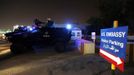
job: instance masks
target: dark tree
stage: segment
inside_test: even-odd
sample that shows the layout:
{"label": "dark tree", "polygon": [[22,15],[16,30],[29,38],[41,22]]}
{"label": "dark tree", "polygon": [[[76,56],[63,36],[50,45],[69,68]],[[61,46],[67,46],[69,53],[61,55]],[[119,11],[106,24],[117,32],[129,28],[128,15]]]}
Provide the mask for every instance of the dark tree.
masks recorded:
{"label": "dark tree", "polygon": [[125,11],[126,17],[126,21],[128,22],[129,28],[131,33],[134,33],[134,0],[126,0],[126,4],[125,9],[126,7]]}
{"label": "dark tree", "polygon": [[102,19],[100,18],[92,17],[86,21],[86,23],[90,24],[86,27],[89,35],[91,32],[96,32],[98,35],[100,31],[100,29],[104,28],[103,24],[102,26]]}
{"label": "dark tree", "polygon": [[120,23],[121,25],[123,23],[125,18],[124,11],[124,4],[123,0],[100,0],[99,4],[100,2],[99,8],[101,13],[101,17],[103,18],[105,26],[106,25],[110,25],[112,27],[113,26],[113,22],[114,20],[118,20]]}
{"label": "dark tree", "polygon": [[99,7],[98,7],[100,11],[100,17],[98,18],[96,17],[92,17],[88,20],[87,21],[88,25],[89,24],[91,25],[87,27],[89,31],[89,27],[90,29],[90,31],[94,31],[98,30],[102,28],[106,28],[113,27],[113,22],[114,20],[118,20],[119,22],[119,26],[128,26],[129,28],[129,32],[134,33],[134,0],[99,0]]}
{"label": "dark tree", "polygon": [[134,0],[99,0],[100,2],[98,3],[100,3],[99,7],[101,14],[101,18],[103,18],[103,23],[109,27],[109,26],[111,27],[113,26],[113,22],[114,20],[118,20],[119,22],[119,26],[121,26],[128,25],[129,27],[129,31],[133,32],[134,26],[134,13],[133,15],[134,11]]}

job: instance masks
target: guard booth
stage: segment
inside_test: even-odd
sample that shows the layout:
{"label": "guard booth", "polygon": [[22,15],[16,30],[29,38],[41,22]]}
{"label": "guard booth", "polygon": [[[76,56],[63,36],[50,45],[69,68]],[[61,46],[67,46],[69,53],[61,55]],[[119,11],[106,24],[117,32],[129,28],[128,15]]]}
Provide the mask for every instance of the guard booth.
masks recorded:
{"label": "guard booth", "polygon": [[82,30],[78,28],[73,28],[71,32],[72,35],[71,38],[73,40],[81,39],[82,37]]}

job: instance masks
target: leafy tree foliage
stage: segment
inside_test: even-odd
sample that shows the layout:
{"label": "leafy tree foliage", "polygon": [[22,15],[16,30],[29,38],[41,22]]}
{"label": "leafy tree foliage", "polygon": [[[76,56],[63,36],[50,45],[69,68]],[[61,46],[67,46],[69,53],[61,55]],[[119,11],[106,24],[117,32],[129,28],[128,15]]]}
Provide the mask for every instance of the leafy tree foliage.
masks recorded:
{"label": "leafy tree foliage", "polygon": [[102,19],[101,18],[91,17],[92,18],[88,19],[86,23],[90,24],[90,25],[86,27],[89,35],[91,32],[97,32],[98,35],[100,31],[100,29],[104,27],[102,24]]}
{"label": "leafy tree foliage", "polygon": [[[129,27],[129,32],[130,30],[133,34],[134,30],[134,0],[99,0],[99,7],[98,7],[101,13],[100,18],[94,17],[91,18],[86,22],[91,25],[89,26],[91,29],[96,28],[93,30],[97,30],[101,28],[106,28],[113,27],[113,22],[114,20],[118,20],[119,22],[119,26],[121,26],[128,25]],[[92,27],[94,28],[91,28]]]}

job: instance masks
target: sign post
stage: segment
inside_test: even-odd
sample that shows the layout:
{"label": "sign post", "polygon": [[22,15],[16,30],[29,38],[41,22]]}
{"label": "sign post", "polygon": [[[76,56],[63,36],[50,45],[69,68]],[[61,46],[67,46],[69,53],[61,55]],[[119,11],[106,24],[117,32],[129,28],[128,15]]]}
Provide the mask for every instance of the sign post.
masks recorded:
{"label": "sign post", "polygon": [[[115,71],[116,67],[114,64],[111,64],[112,75],[115,75]],[[118,27],[118,21],[116,19],[113,24],[113,27],[116,28]]]}
{"label": "sign post", "polygon": [[114,75],[115,73],[115,69],[117,68],[121,71],[123,72],[124,70],[124,61],[126,57],[126,53],[127,37],[128,27],[126,26],[122,27],[118,27],[118,21],[114,21],[114,28],[102,29],[101,30],[101,38],[100,49],[100,53],[99,51],[100,56],[101,56],[109,62],[111,63],[111,67],[112,73]]}

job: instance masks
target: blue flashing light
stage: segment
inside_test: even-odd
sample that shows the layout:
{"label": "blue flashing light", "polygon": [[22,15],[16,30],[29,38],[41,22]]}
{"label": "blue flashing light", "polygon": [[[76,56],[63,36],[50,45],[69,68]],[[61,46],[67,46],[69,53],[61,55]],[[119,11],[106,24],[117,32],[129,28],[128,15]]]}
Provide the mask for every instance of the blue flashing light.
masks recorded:
{"label": "blue flashing light", "polygon": [[71,29],[72,27],[72,25],[71,24],[67,24],[66,27],[67,29]]}
{"label": "blue flashing light", "polygon": [[33,33],[37,32],[36,28],[31,26],[27,26],[26,28],[28,32],[32,32]]}
{"label": "blue flashing light", "polygon": [[34,33],[38,31],[37,30],[33,30],[30,32]]}
{"label": "blue flashing light", "polygon": [[31,26],[27,26],[28,31],[32,31],[33,29]]}
{"label": "blue flashing light", "polygon": [[30,28],[28,29],[31,31],[34,29]]}

